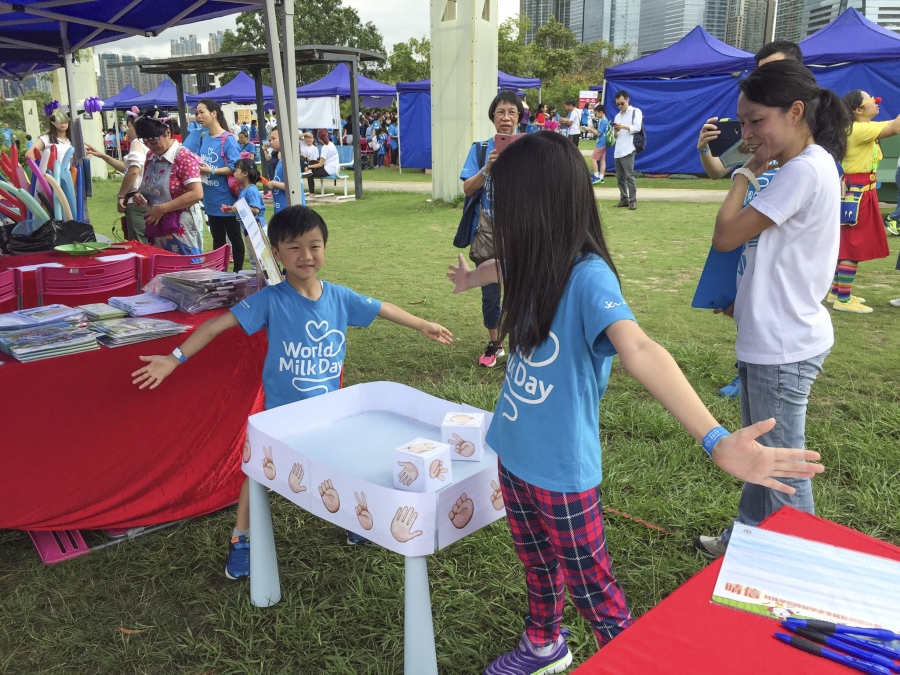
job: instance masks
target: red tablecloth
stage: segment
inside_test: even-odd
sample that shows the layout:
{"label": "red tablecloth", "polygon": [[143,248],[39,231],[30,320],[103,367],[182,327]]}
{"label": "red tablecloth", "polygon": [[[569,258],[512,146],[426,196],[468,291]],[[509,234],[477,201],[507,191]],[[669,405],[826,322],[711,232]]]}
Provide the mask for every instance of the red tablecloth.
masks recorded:
{"label": "red tablecloth", "polygon": [[[695,575],[662,602],[644,615],[576,671],[577,675],[723,675],[760,675],[770,673],[789,673],[793,675],[847,675],[855,671],[780,643],[772,637],[780,625],[775,620],[712,604],[711,598],[721,565],[720,559]],[[761,524],[762,528],[900,561],[900,548],[826,520],[785,507]]]}
{"label": "red tablecloth", "polygon": [[[82,256],[73,256],[60,252],[52,251],[15,256],[0,256],[0,272],[15,267],[23,267],[46,263],[58,263],[67,267],[86,267],[105,263],[96,258],[133,252],[142,257],[142,285],[149,281],[149,259],[151,255],[165,253],[162,249],[134,241],[124,243],[129,249],[108,249],[96,255]],[[28,308],[37,307],[37,295],[35,271],[23,272],[24,298],[23,307]],[[105,301],[103,298],[89,298],[84,300],[78,299],[76,303],[67,301],[62,304],[82,304]],[[0,304],[0,313],[16,310],[15,301]],[[125,289],[112,293],[112,295],[126,296],[138,293],[136,286],[133,292]]]}
{"label": "red tablecloth", "polygon": [[[264,332],[249,337],[239,327],[225,332],[171,375],[158,389],[141,391],[131,384],[130,374],[142,365],[137,356],[169,353],[186,339],[183,335],[117,348],[107,348],[25,364],[0,354],[5,364],[0,367],[0,482],[0,528],[39,530],[117,528],[156,524],[213,512],[235,502],[244,477],[239,466],[248,415],[262,410],[261,371],[267,344]],[[196,325],[224,310],[217,310],[193,316],[178,312],[154,316]]]}

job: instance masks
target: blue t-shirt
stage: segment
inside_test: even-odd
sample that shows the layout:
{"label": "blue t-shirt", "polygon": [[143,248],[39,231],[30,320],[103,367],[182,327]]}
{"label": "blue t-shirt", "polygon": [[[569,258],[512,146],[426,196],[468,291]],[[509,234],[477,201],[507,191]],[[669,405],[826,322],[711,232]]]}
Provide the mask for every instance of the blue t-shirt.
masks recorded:
{"label": "blue t-shirt", "polygon": [[251,141],[258,141],[259,139],[258,126],[251,125],[249,129],[249,137]]}
{"label": "blue t-shirt", "polygon": [[256,153],[256,147],[251,141],[243,145],[238,144],[238,149],[240,153],[248,153],[255,157]]}
{"label": "blue t-shirt", "polygon": [[504,384],[486,439],[509,471],[526,482],[547,490],[562,492],[581,492],[596,487],[602,481],[601,450],[599,435],[599,403],[606,389],[615,349],[604,332],[609,325],[620,320],[635,320],[623,296],[616,275],[598,255],[588,255],[575,265],[552,322],[548,339],[527,358],[516,352],[509,356]]}
{"label": "blue t-shirt", "polygon": [[[274,187],[271,188],[273,203],[273,215],[287,207],[287,197],[285,191]],[[272,177],[272,180],[279,182],[284,182],[282,161],[279,159]]]}
{"label": "blue t-shirt", "polygon": [[9,128],[0,130],[0,138],[2,138],[2,143],[4,146],[11,147],[13,143],[14,136],[13,131]]}
{"label": "blue t-shirt", "polygon": [[251,335],[263,328],[267,329],[268,347],[262,377],[267,410],[273,408],[339,389],[340,379],[346,352],[346,326],[368,327],[380,312],[381,302],[361,295],[344,286],[322,282],[323,292],[317,302],[304,297],[286,281],[263,288],[230,309],[247,334]]}
{"label": "blue t-shirt", "polygon": [[391,137],[397,137],[398,135],[398,128],[395,123],[391,123],[388,127],[388,132]]}
{"label": "blue t-shirt", "polygon": [[603,147],[607,147],[606,142],[606,133],[610,127],[609,121],[605,117],[597,120],[597,129],[599,134],[596,138],[596,147],[600,148]]}
{"label": "blue t-shirt", "polygon": [[[484,164],[479,166],[478,161],[478,154],[480,150],[479,144],[473,144],[467,157],[460,175],[461,180],[465,181],[478,173],[487,164],[490,154],[494,148],[494,138],[492,137],[487,140],[484,157]],[[492,219],[492,209],[490,183],[490,177],[486,177],[480,205],[475,209],[474,222],[476,224],[481,210],[484,210],[488,217]]]}
{"label": "blue t-shirt", "polygon": [[250,185],[241,191],[239,197],[246,200],[248,206],[258,208],[260,212],[256,215],[256,219],[260,226],[264,231],[266,226],[265,215],[266,208],[260,191],[256,185]]}
{"label": "blue t-shirt", "polygon": [[[223,145],[221,137],[211,137],[206,129],[198,133],[192,133],[183,144],[200,157],[201,161],[207,164],[213,169],[228,167],[233,170],[236,162],[241,159],[238,144],[233,135],[229,131],[224,143],[224,158],[222,154]],[[203,202],[207,215],[221,215],[221,205],[232,206],[236,200],[229,189],[226,176],[210,174],[205,177],[206,181],[203,185],[204,197]]]}

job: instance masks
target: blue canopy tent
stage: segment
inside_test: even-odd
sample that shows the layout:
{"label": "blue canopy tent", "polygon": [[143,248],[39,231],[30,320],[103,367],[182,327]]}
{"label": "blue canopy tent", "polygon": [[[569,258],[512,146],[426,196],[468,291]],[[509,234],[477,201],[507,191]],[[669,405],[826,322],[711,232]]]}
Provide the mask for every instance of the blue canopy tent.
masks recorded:
{"label": "blue canopy tent", "polygon": [[130,105],[126,106],[121,104],[121,101],[136,98],[141,96],[140,92],[139,92],[130,85],[126,85],[123,89],[115,95],[103,101],[102,110],[105,112],[124,109],[130,109]]}
{"label": "blue canopy tent", "polygon": [[[631,103],[642,111],[648,131],[648,145],[636,162],[640,171],[647,173],[699,173],[703,171],[696,149],[696,139],[700,124],[710,117],[736,117],[739,78],[755,67],[753,55],[725,44],[698,26],[677,43],[652,55],[605,69],[605,85],[590,87],[594,90],[604,90],[603,99],[607,115],[611,121],[617,113],[614,102],[615,91],[628,91]],[[608,152],[607,163],[610,168],[614,166],[613,152]]]}
{"label": "blue canopy tent", "polygon": [[[431,116],[431,80],[397,83],[398,103],[400,159],[400,167],[431,169],[432,165]],[[510,75],[498,70],[498,89],[508,89],[541,88],[540,78],[522,78]]]}
{"label": "blue canopy tent", "polygon": [[[316,81],[297,88],[297,97],[310,98],[333,96],[350,97],[350,72],[345,63],[340,63],[327,75]],[[397,91],[395,86],[378,82],[362,75],[357,75],[358,95],[372,97],[394,97]]]}
{"label": "blue canopy tent", "polygon": [[[189,105],[194,105],[203,99],[210,99],[220,103],[257,104],[256,84],[255,80],[242,70],[236,77],[223,86],[200,94],[186,96],[186,100]],[[274,101],[274,95],[271,87],[263,84],[262,89],[263,100],[268,103]]]}
{"label": "blue canopy tent", "polygon": [[161,82],[157,87],[146,94],[137,96],[129,99],[123,99],[119,101],[120,108],[129,108],[136,105],[139,109],[149,106],[155,105],[161,108],[174,110],[178,108],[178,101],[176,88],[174,83],[170,80],[166,79]]}

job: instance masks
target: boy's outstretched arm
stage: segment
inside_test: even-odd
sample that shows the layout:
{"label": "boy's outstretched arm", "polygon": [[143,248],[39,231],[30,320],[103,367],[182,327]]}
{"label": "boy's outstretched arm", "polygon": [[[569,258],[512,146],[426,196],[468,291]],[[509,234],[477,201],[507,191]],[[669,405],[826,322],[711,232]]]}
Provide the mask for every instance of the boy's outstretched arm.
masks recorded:
{"label": "boy's outstretched arm", "polygon": [[[180,348],[184,356],[188,358],[197,353],[222,332],[239,325],[238,320],[232,312],[228,311],[203,323],[190,335]],[[140,384],[140,389],[149,388],[154,389],[182,363],[171,354],[166,355],[140,356],[141,360],[147,362],[146,366],[132,373],[133,384]]]}
{"label": "boy's outstretched arm", "polygon": [[379,311],[378,316],[399,325],[417,330],[430,339],[443,344],[450,344],[452,341],[452,334],[449,330],[438,324],[426,321],[409,313],[390,303],[383,302]]}
{"label": "boy's outstretched arm", "polygon": [[[616,350],[626,371],[634,377],[667,409],[699,443],[718,424],[684,376],[678,365],[668,352],[646,335],[634,321],[620,320],[609,325],[604,331]],[[713,447],[712,460],[724,471],[747,482],[761,485],[790,495],[796,490],[774,478],[809,478],[824,471],[824,466],[812,462],[820,459],[819,453],[807,450],[786,448],[774,448],[761,445],[755,439],[775,427],[774,418],[748,426],[718,440]]]}

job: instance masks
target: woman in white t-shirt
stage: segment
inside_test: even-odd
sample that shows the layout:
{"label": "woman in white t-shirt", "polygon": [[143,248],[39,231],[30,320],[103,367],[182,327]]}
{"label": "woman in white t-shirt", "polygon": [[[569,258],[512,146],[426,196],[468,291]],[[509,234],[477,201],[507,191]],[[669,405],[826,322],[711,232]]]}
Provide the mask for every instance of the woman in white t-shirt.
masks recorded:
{"label": "woman in white t-shirt", "polygon": [[149,150],[137,137],[134,127],[134,121],[137,116],[137,112],[127,111],[128,128],[126,137],[129,143],[129,151],[122,161],[101,152],[89,145],[85,144],[87,155],[99,157],[109,165],[124,175],[117,197],[117,210],[126,216],[127,236],[128,240],[137,240],[143,243],[148,243],[145,233],[145,222],[142,215],[148,211],[147,206],[139,206],[131,202],[132,197],[137,193],[143,180],[144,168]]}
{"label": "woman in white t-shirt", "polygon": [[306,131],[303,135],[300,148],[301,158],[301,168],[304,172],[310,163],[316,162],[319,158],[320,154],[318,149],[314,142],[314,136],[312,131]]}
{"label": "woman in white t-shirt", "polygon": [[[850,114],[834,92],[819,88],[810,70],[794,60],[766,63],[739,84],[738,116],[743,125],[743,138],[754,157],[733,175],[733,185],[717,215],[712,246],[724,252],[743,246],[742,259],[738,269],[738,291],[732,312],[738,328],[736,347],[740,379],[740,402],[743,427],[774,417],[777,426],[757,440],[768,447],[804,448],[806,414],[809,392],[835,339],[830,314],[822,302],[829,290],[840,241],[840,181],[836,163],[846,152]],[[809,479],[778,479],[797,490],[790,495],[745,482],[736,522],[754,526],[785,504],[813,514],[813,498]],[[781,167],[766,187],[748,205],[743,206],[750,179],[773,160]],[[713,558],[724,553],[733,525],[719,537],[699,537],[694,543],[705,557]]]}
{"label": "woman in white t-shirt", "polygon": [[49,117],[49,132],[38,137],[33,146],[40,156],[44,149],[55,145],[57,149],[57,157],[61,160],[67,151],[71,146],[71,141],[68,136],[68,131],[70,119],[67,113],[57,108]]}
{"label": "woman in white t-shirt", "polygon": [[318,133],[318,139],[322,144],[319,150],[319,157],[315,162],[311,162],[306,168],[312,173],[308,176],[309,195],[315,194],[315,178],[337,175],[339,171],[339,156],[336,148],[329,138],[328,131],[324,129],[320,129]]}

